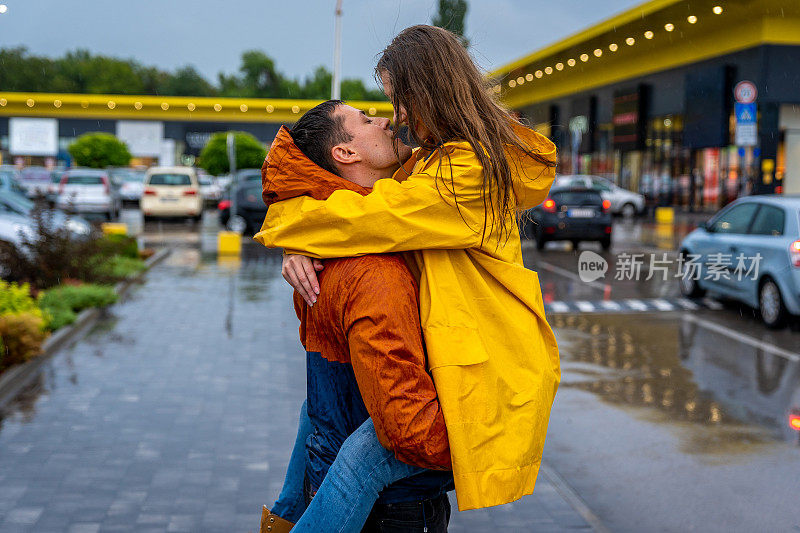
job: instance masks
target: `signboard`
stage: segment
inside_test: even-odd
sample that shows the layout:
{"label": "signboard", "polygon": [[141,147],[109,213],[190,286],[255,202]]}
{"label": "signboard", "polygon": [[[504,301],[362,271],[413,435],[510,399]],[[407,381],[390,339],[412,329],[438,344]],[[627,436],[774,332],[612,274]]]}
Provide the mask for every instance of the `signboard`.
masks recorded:
{"label": "signboard", "polygon": [[753,82],[744,80],[738,83],[734,89],[734,96],[737,103],[744,104],[751,104],[755,102],[758,94],[757,88]]}
{"label": "signboard", "polygon": [[11,117],[9,121],[9,152],[14,155],[35,156],[56,156],[58,149],[58,123],[56,119],[42,118],[27,118]]}
{"label": "signboard", "polygon": [[641,86],[633,91],[618,91],[614,93],[613,115],[612,119],[613,125],[613,142],[615,148],[624,151],[639,150],[643,148],[644,140],[644,129],[645,121],[643,115],[645,106],[643,101],[644,91]]}
{"label": "signboard", "polygon": [[148,121],[126,121],[118,121],[116,130],[118,139],[126,144],[133,157],[155,157],[160,155],[161,146],[161,142],[164,136],[164,126],[163,122]]}
{"label": "signboard", "polygon": [[735,105],[735,115],[736,121],[735,140],[737,146],[754,146],[758,144],[757,125],[757,107],[755,103],[737,103]]}

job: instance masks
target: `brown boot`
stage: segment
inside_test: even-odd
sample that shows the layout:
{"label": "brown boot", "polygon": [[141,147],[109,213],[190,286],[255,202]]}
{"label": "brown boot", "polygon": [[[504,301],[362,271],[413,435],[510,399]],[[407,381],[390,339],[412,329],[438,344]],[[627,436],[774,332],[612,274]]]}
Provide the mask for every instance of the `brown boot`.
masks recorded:
{"label": "brown boot", "polygon": [[260,533],[286,533],[290,531],[294,525],[294,524],[270,512],[270,510],[265,506],[263,506],[261,520]]}

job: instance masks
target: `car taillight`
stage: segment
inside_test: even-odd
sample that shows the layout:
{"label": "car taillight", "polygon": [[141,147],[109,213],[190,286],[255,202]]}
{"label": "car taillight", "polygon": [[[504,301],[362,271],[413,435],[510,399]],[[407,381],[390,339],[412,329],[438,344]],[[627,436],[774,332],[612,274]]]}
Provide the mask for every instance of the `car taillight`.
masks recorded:
{"label": "car taillight", "polygon": [[218,209],[221,210],[229,209],[231,205],[231,201],[229,200],[223,200],[218,203]]}
{"label": "car taillight", "polygon": [[546,199],[543,205],[543,209],[547,212],[551,213],[555,213],[556,211],[556,205],[554,200],[552,199]]}
{"label": "car taillight", "polygon": [[184,191],[184,195],[187,196],[193,196],[197,195],[197,191],[193,189],[189,189],[189,190]]}
{"label": "car taillight", "polygon": [[800,431],[800,409],[792,409],[789,414],[789,426],[796,431]]}
{"label": "car taillight", "polygon": [[153,189],[149,188],[145,188],[143,191],[143,195],[148,196],[154,196],[156,195],[156,191]]}
{"label": "car taillight", "polygon": [[60,181],[59,184],[59,195],[63,195],[64,193],[64,189],[65,185],[67,182],[68,178],[67,176],[63,176]]}
{"label": "car taillight", "polygon": [[102,181],[104,185],[104,190],[106,195],[110,194],[110,188],[109,181],[107,177],[103,176],[102,179]]}
{"label": "car taillight", "polygon": [[792,242],[790,246],[790,260],[794,267],[800,268],[800,240],[795,240],[797,241]]}
{"label": "car taillight", "polygon": [[603,210],[604,212],[608,212],[610,210],[611,206],[611,202],[608,200],[603,200],[602,205]]}
{"label": "car taillight", "polygon": [[775,187],[775,194],[782,194],[783,192],[783,187],[780,185],[779,185]]}

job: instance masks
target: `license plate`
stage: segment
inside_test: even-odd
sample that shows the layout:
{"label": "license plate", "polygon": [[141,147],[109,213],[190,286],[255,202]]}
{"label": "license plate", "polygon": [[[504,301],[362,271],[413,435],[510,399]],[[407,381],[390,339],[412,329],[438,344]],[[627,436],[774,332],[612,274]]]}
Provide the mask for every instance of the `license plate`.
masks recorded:
{"label": "license plate", "polygon": [[595,216],[595,211],[592,209],[584,209],[576,208],[574,209],[568,209],[568,217],[579,218],[587,218]]}
{"label": "license plate", "polygon": [[177,202],[178,200],[178,198],[168,197],[163,197],[159,200],[161,200],[161,202],[169,203],[170,202]]}

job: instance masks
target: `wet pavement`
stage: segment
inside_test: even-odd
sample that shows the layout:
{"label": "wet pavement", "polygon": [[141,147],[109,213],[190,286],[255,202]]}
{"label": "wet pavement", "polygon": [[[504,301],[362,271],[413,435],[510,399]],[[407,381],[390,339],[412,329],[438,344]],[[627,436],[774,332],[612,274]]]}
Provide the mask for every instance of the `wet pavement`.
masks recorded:
{"label": "wet pavement", "polygon": [[[141,241],[148,246],[176,248],[172,256],[83,340],[52,358],[36,387],[4,412],[0,432],[0,531],[254,531],[261,503],[271,503],[280,488],[305,388],[304,363],[288,288],[279,276],[279,256],[249,243],[240,262],[219,263],[214,256],[215,216],[209,211],[201,223],[148,222]],[[696,221],[671,228],[671,249],[658,239],[659,228],[645,220],[615,222],[615,243],[608,254],[589,242],[576,251],[553,243],[542,252],[525,243],[526,264],[539,272],[544,299],[562,352],[563,380],[551,417],[545,453],[552,475],[541,475],[534,495],[500,508],[453,514],[450,531],[489,527],[505,531],[566,531],[591,529],[577,510],[584,503],[610,531],[800,531],[800,433],[788,427],[789,413],[800,408],[800,323],[776,332],[765,329],[752,309],[737,304],[697,301],[692,309],[658,305],[680,299],[675,279],[580,281],[576,271],[579,252],[591,249],[611,262],[626,252],[674,254],[676,244]]]}
{"label": "wet pavement", "polygon": [[[290,291],[280,276],[280,255],[249,245],[244,262],[219,263],[205,259],[191,240],[148,274],[146,283],[133,291],[129,299],[111,308],[109,315],[84,339],[52,357],[35,387],[4,410],[0,430],[0,531],[52,532],[175,531],[245,532],[257,530],[261,504],[270,504],[278,494],[294,438],[299,408],[305,395],[305,359],[298,338]],[[508,531],[588,531],[590,526],[543,474],[535,494],[512,504],[488,510],[454,513],[450,528],[453,532],[492,527]]]}

